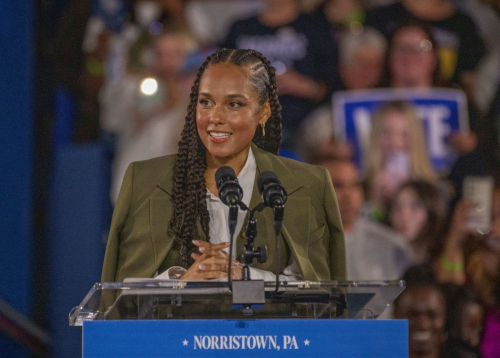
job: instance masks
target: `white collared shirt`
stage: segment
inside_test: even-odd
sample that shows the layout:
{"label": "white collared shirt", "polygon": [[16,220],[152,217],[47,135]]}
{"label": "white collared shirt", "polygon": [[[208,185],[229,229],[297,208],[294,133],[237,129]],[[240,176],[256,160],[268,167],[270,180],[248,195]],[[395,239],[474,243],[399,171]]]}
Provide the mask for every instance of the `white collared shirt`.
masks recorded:
{"label": "white collared shirt", "polygon": [[[230,241],[230,236],[228,223],[229,207],[221,202],[221,200],[207,189],[207,207],[210,217],[209,233],[211,243],[216,244]],[[257,168],[255,157],[251,148],[250,148],[245,165],[237,177],[240,185],[243,191],[243,196],[242,200],[245,205],[249,206],[253,191]],[[288,265],[280,276],[280,280],[300,280],[300,272],[294,259],[291,257]],[[251,279],[261,279],[265,281],[275,281],[276,277],[274,273],[250,267],[250,275]],[[177,279],[186,271],[183,267],[174,266],[154,278],[161,279]],[[238,212],[238,220],[233,241],[237,238],[238,234],[241,230],[247,214],[246,212],[240,209]],[[237,243],[233,242],[233,259],[235,258],[236,249]],[[269,257],[270,261],[278,258]],[[229,247],[224,250],[229,253]]]}
{"label": "white collared shirt", "polygon": [[[217,244],[230,241],[229,223],[228,222],[229,208],[227,205],[223,204],[219,197],[216,196],[207,189],[207,207],[210,218],[209,232],[210,236],[210,242],[213,244]],[[245,164],[238,176],[238,181],[243,191],[243,196],[242,201],[248,208],[249,206],[252,195],[257,168],[254,154],[250,147],[250,149]],[[246,212],[240,209],[238,212],[238,219],[234,237],[235,240],[241,230],[247,214]],[[233,258],[236,258],[236,245],[234,241],[233,246]],[[229,247],[224,250],[229,253]]]}

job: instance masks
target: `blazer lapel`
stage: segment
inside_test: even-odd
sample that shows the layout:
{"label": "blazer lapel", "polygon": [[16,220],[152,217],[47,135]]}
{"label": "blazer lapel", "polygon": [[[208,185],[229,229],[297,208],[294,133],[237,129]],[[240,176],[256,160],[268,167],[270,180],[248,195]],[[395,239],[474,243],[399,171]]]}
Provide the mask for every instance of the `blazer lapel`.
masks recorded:
{"label": "blazer lapel", "polygon": [[175,170],[175,162],[173,162],[172,166],[166,170],[165,176],[157,183],[157,187],[164,192],[150,198],[150,224],[152,240],[154,246],[155,258],[155,266],[158,268],[164,261],[171,249],[174,241],[174,235],[169,229],[169,224],[173,213],[172,192],[173,182]]}
{"label": "blazer lapel", "polygon": [[[297,195],[303,185],[299,182],[295,176],[276,156],[263,150],[252,144],[252,149],[256,158],[257,168],[257,175],[265,171],[273,171],[279,178],[288,195],[287,201],[285,205],[285,213],[283,226],[281,234],[285,241],[290,247],[293,256],[301,272],[303,277],[317,277],[314,269],[309,260],[308,255],[310,204],[310,198],[301,197]],[[271,260],[278,259],[275,254],[274,225],[274,215],[271,209],[267,208],[260,215],[256,215],[258,222],[258,237],[260,240],[256,240],[256,245],[265,244],[268,248],[268,253]],[[252,208],[261,201],[259,192],[255,183],[251,203]],[[266,242],[259,243],[261,240]]]}

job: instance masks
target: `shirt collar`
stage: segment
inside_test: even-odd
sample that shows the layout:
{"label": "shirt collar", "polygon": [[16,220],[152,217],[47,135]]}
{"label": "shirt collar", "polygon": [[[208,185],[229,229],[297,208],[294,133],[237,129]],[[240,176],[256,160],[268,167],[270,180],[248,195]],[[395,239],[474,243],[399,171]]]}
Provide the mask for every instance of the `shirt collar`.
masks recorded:
{"label": "shirt collar", "polygon": [[253,190],[257,167],[255,157],[253,152],[250,147],[246,162],[242,170],[238,176],[239,183],[243,190],[243,196],[242,200],[245,205],[249,206]]}
{"label": "shirt collar", "polygon": [[[249,206],[252,194],[256,173],[257,167],[255,157],[251,147],[250,147],[246,162],[243,168],[237,177],[240,185],[243,191],[243,196],[242,200],[245,205]],[[209,196],[211,200],[221,200],[212,193],[207,189],[207,196]]]}

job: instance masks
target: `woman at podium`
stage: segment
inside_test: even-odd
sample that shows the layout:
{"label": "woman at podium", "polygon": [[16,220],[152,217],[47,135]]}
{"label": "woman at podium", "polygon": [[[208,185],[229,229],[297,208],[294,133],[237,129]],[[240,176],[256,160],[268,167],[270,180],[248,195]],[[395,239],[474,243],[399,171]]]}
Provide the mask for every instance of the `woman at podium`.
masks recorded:
{"label": "woman at podium", "polygon": [[[113,215],[102,272],[102,282],[119,282],[131,277],[201,280],[223,278],[228,276],[228,251],[230,238],[227,220],[228,207],[221,202],[215,180],[215,172],[222,166],[229,166],[234,169],[243,190],[243,202],[252,209],[261,201],[256,182],[257,175],[265,171],[274,172],[287,192],[279,255],[275,252],[274,215],[270,208],[256,213],[257,229],[256,246],[267,245],[269,259],[264,263],[254,263],[251,268],[251,279],[274,280],[275,262],[279,259],[280,279],[299,280],[346,280],[344,237],[337,203],[330,177],[326,169],[277,156],[281,140],[281,112],[274,68],[264,56],[253,50],[222,49],[209,56],[199,70],[192,89],[178,154],[132,163],[127,170]],[[239,210],[233,254],[240,251],[244,241],[240,238],[245,230],[246,212]],[[241,279],[241,264],[235,262],[232,269],[232,278]]]}

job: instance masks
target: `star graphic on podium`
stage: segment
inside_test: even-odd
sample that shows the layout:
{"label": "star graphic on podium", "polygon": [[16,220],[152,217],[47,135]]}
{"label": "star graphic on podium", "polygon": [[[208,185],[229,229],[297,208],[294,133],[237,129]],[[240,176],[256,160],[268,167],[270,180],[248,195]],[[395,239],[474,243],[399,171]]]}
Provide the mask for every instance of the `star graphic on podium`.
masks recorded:
{"label": "star graphic on podium", "polygon": [[309,346],[310,341],[307,339],[304,341],[304,344],[305,346]]}
{"label": "star graphic on podium", "polygon": [[186,340],[185,340],[181,343],[183,343],[183,346],[187,346],[188,345],[188,341]]}

